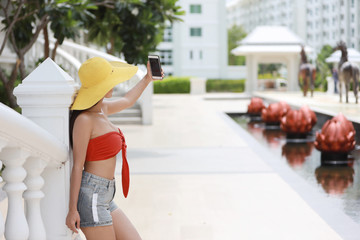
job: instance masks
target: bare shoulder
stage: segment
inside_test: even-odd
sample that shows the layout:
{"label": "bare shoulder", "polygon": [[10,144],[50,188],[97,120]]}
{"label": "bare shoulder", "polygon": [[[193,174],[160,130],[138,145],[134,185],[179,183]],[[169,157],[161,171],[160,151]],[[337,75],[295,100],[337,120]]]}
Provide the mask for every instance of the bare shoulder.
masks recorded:
{"label": "bare shoulder", "polygon": [[74,125],[74,131],[79,132],[83,132],[81,133],[87,132],[91,133],[94,123],[94,118],[90,113],[86,112],[82,112],[76,119]]}

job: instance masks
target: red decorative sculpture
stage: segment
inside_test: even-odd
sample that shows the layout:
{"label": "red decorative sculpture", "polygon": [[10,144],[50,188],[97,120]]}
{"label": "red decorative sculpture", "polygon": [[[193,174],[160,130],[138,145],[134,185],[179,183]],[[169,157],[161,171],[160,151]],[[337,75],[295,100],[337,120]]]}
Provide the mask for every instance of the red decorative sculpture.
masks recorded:
{"label": "red decorative sculpture", "polygon": [[312,127],[315,126],[316,122],[317,124],[317,118],[315,113],[306,105],[303,106],[299,109],[304,112],[303,113],[306,115],[306,116],[311,118],[311,121]]}
{"label": "red decorative sculpture", "polygon": [[314,125],[316,124],[317,120],[315,113],[308,108],[307,106],[303,106],[301,109],[297,110],[292,110],[288,111],[286,115],[281,118],[281,129],[287,133],[289,135],[294,135],[302,137],[306,137],[307,133],[309,133]]}
{"label": "red decorative sculpture", "polygon": [[259,115],[261,114],[263,108],[264,110],[265,106],[262,99],[260,98],[253,97],[251,100],[250,105],[249,103],[247,112],[248,114]]}
{"label": "red decorative sculpture", "polygon": [[324,124],[320,133],[318,131],[316,134],[316,139],[314,143],[315,147],[319,150],[323,152],[334,153],[347,153],[355,148],[356,143],[355,138],[356,133],[352,123],[345,118],[343,114],[340,114],[328,121]]}
{"label": "red decorative sculpture", "polygon": [[268,124],[279,124],[282,117],[290,110],[290,106],[287,103],[283,102],[277,102],[279,103],[275,103],[269,104],[269,106],[268,107],[263,109],[262,111],[262,115],[261,116],[264,122]]}

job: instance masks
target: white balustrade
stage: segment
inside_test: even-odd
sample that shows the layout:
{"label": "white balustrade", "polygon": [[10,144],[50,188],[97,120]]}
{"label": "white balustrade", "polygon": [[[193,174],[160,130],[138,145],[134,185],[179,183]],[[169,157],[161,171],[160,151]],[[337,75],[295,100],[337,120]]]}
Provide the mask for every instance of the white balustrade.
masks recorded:
{"label": "white balustrade", "polygon": [[26,218],[29,225],[30,233],[29,240],[46,240],[46,233],[44,224],[42,218],[41,214],[40,201],[44,197],[44,193],[41,190],[44,184],[44,179],[40,176],[46,166],[48,161],[42,159],[38,157],[30,156],[24,166],[26,170],[27,174],[25,181],[26,186],[28,188],[23,195],[23,196],[26,201]]}
{"label": "white balustrade", "polygon": [[[41,173],[45,166],[51,163],[61,167],[68,159],[68,152],[66,146],[45,130],[33,122],[11,109],[0,103],[0,160],[4,163],[5,167],[2,175],[5,185],[3,188],[6,192],[8,197],[8,207],[5,228],[5,235],[6,239],[35,239],[39,240],[46,239],[46,233],[44,228],[39,205],[40,201],[44,194],[41,190],[43,183]],[[0,233],[2,236],[4,227],[2,216],[0,216]],[[26,215],[24,211],[23,202],[25,198]]]}
{"label": "white balustrade", "polygon": [[28,239],[29,234],[29,230],[27,222],[25,217],[23,205],[22,195],[24,191],[27,187],[23,182],[26,176],[26,172],[23,165],[27,159],[31,154],[23,148],[16,147],[4,148],[0,153],[0,158],[4,163],[6,167],[4,170],[2,175],[4,180],[6,183],[3,189],[7,193],[8,197],[8,214],[6,219],[5,232],[5,239]]}
{"label": "white balustrade", "polygon": [[[6,239],[31,239],[35,240],[56,239],[71,239],[71,233],[64,224],[68,206],[69,188],[69,172],[68,131],[68,113],[75,90],[72,78],[68,75],[49,58],[36,69],[13,91],[17,97],[18,103],[22,108],[23,116],[11,109],[0,103],[0,168],[4,162],[5,168],[2,174],[5,184],[3,188],[6,192],[8,197],[8,206],[5,227],[0,215],[0,236],[5,232]],[[56,191],[53,190],[56,185]]]}

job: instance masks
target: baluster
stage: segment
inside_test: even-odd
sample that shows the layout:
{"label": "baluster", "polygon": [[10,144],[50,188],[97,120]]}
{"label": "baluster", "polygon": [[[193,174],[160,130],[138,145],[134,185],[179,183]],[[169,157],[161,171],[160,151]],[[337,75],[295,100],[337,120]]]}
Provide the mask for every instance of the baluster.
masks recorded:
{"label": "baluster", "polygon": [[44,224],[42,219],[40,205],[40,200],[44,197],[44,193],[41,190],[44,184],[44,179],[40,176],[47,164],[47,162],[37,157],[29,157],[24,166],[27,172],[27,176],[25,180],[25,183],[28,189],[24,193],[23,195],[26,201],[25,209],[27,221],[29,226],[30,235],[29,236],[29,240],[46,240],[46,232]]}
{"label": "baluster", "polygon": [[29,230],[27,222],[25,216],[24,212],[22,195],[26,187],[23,181],[26,176],[26,172],[22,165],[30,155],[30,153],[22,149],[16,147],[12,147],[3,149],[0,153],[0,158],[6,166],[2,176],[6,183],[3,189],[7,192],[8,198],[8,209],[5,227],[5,238],[9,240],[16,239],[28,239],[29,234]]}
{"label": "baluster", "polygon": [[[0,216],[0,237],[2,237],[4,233],[5,228],[5,224],[4,219],[1,213]],[[0,139],[0,152],[1,152],[3,148],[7,145],[7,141]],[[3,185],[3,179],[4,178],[0,177],[0,184]],[[3,165],[1,159],[0,162],[0,170],[1,170]]]}

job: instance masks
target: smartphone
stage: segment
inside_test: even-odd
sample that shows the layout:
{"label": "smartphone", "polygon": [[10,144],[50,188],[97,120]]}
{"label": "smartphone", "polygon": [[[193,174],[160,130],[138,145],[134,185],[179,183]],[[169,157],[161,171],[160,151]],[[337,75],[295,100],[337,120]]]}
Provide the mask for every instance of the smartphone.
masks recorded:
{"label": "smartphone", "polygon": [[152,74],[152,78],[155,79],[162,79],[161,69],[160,58],[158,55],[149,55],[148,57],[150,64],[150,66]]}

